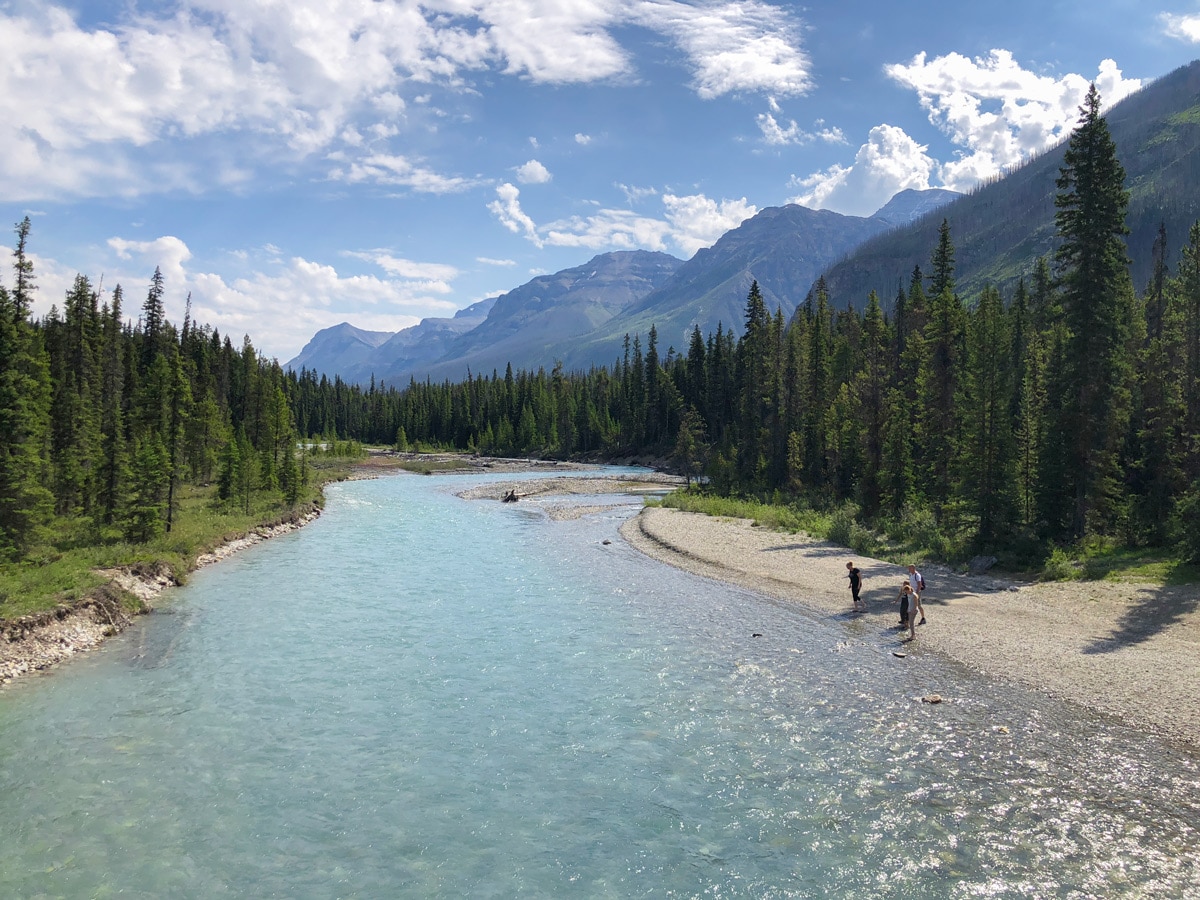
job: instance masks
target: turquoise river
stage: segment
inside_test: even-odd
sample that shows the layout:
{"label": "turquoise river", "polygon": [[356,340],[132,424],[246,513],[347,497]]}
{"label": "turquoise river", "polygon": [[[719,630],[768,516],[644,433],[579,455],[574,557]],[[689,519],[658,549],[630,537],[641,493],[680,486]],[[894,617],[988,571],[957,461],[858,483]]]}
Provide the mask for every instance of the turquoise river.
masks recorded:
{"label": "turquoise river", "polygon": [[[319,521],[198,572],[131,629],[73,663],[0,689],[0,898],[785,897],[887,898],[1200,897],[1200,751],[1159,740],[1033,691],[985,678],[920,649],[899,660],[877,622],[823,615],[671,569],[642,556],[619,538],[618,527],[637,509],[626,497],[575,521],[552,521],[533,505],[462,500],[455,493],[490,476],[398,476],[334,485]],[[938,705],[919,702],[930,691],[946,698]]]}

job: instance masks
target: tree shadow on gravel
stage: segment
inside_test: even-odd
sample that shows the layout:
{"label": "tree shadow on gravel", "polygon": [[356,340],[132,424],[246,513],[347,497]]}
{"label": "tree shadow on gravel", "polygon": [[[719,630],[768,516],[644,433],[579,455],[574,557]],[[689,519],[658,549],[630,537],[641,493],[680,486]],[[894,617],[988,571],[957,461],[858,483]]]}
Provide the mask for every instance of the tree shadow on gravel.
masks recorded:
{"label": "tree shadow on gravel", "polygon": [[1139,601],[1120,616],[1111,635],[1094,641],[1083,650],[1084,654],[1100,654],[1114,652],[1120,649],[1142,643],[1167,630],[1200,607],[1200,588],[1192,585],[1184,587],[1145,588],[1138,591]]}

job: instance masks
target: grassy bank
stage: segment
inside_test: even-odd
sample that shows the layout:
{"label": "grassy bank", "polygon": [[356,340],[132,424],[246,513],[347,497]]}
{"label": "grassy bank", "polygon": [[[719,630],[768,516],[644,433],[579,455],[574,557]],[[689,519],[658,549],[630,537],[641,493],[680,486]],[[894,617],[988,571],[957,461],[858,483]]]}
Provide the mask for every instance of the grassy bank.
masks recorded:
{"label": "grassy bank", "polygon": [[[690,489],[677,491],[662,499],[661,506],[710,515],[749,519],[759,526],[792,533],[804,533],[814,538],[832,541],[858,553],[898,564],[936,562],[962,568],[968,553],[947,553],[953,544],[939,530],[928,513],[916,512],[886,523],[884,531],[872,529],[856,521],[848,507],[826,512],[801,506],[713,496]],[[1200,566],[1189,564],[1162,548],[1127,547],[1093,540],[1072,547],[1055,549],[1044,559],[1032,564],[1001,558],[998,569],[1013,577],[1047,581],[1096,580],[1143,582],[1171,585],[1200,583]]]}
{"label": "grassy bank", "polygon": [[[316,458],[309,461],[311,481],[294,507],[287,504],[276,493],[253,495],[249,508],[215,503],[215,486],[182,486],[171,532],[145,544],[124,542],[115,528],[98,529],[87,519],[58,519],[40,543],[22,562],[0,565],[0,622],[42,612],[81,600],[109,580],[96,570],[122,568],[151,572],[168,570],[182,581],[200,555],[258,527],[286,521],[321,502],[323,485],[346,478],[358,459]],[[137,605],[130,597],[131,608]]]}

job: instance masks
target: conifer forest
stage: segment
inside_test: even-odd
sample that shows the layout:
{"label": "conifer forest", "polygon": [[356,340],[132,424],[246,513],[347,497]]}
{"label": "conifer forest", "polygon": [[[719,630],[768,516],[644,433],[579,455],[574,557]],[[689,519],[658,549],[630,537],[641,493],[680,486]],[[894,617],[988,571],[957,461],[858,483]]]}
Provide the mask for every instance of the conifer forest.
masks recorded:
{"label": "conifer forest", "polygon": [[831,297],[819,281],[790,320],[766,307],[756,284],[748,291],[743,320],[706,335],[694,329],[685,348],[662,348],[656,331],[629,339],[612,366],[574,373],[561,368],[472,374],[463,382],[351,385],[310,371],[286,372],[246,340],[239,344],[187,316],[179,326],[164,320],[164,279],[156,270],[140,303],[117,286],[105,294],[83,274],[48,316],[30,315],[37,276],[29,257],[30,220],[18,223],[9,285],[0,289],[0,558],[18,562],[57,520],[83,522],[97,540],[143,541],[170,530],[181,484],[212,484],[218,504],[248,504],[252,495],[269,492],[294,503],[306,476],[303,446],[310,440],[476,451],[482,454],[601,460],[659,458],[718,493],[847,512],[863,527],[883,530],[902,519],[929,521],[941,536],[947,559],[987,551],[1035,562],[1057,548],[1092,539],[1179,550],[1185,558],[1200,558],[1200,222],[1185,235],[1158,234],[1150,283],[1133,285],[1124,237],[1128,199],[1121,167],[1093,88],[1069,142],[1057,187],[1057,251],[1036,261],[1008,297],[991,287],[968,299],[956,293],[952,223],[944,221],[926,267],[898,275],[895,296]]}

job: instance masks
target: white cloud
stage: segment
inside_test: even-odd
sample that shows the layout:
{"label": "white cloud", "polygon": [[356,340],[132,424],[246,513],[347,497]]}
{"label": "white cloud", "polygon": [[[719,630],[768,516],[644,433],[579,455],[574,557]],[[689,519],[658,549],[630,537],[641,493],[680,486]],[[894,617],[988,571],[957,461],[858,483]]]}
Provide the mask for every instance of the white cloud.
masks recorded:
{"label": "white cloud", "polygon": [[658,190],[652,187],[642,187],[632,186],[621,183],[615,183],[614,186],[621,190],[630,206],[636,204],[649,197],[657,196]]}
{"label": "white cloud", "polygon": [[1158,17],[1164,28],[1165,33],[1172,37],[1192,43],[1200,43],[1200,15],[1174,15],[1163,13]]}
{"label": "white cloud", "polygon": [[689,257],[703,247],[710,246],[725,233],[756,214],[758,210],[744,198],[734,200],[714,201],[702,195],[696,195],[681,197],[667,194],[663,198],[667,217],[674,229],[672,236],[674,243]]}
{"label": "white cloud", "polygon": [[552,222],[542,228],[542,243],[551,246],[588,248],[595,250],[626,250],[641,249],[666,251],[673,227],[666,221],[640,216],[628,210],[603,209],[586,217],[573,217]]}
{"label": "white cloud", "polygon": [[186,270],[185,265],[192,257],[191,251],[181,239],[173,236],[164,236],[152,241],[131,241],[116,237],[110,239],[106,242],[120,260],[143,260],[151,273],[155,267],[160,269],[165,281],[179,283],[186,279]]}
{"label": "white cloud", "polygon": [[520,190],[510,183],[505,183],[496,188],[497,199],[488,204],[488,208],[506,229],[516,234],[522,234],[537,246],[543,246],[534,221],[522,210],[519,200]]}
{"label": "white cloud", "polygon": [[454,266],[438,263],[419,262],[393,256],[390,251],[379,249],[365,251],[346,251],[345,256],[369,262],[379,267],[392,276],[407,280],[424,282],[425,289],[441,293],[448,293],[452,290],[448,284],[459,276],[459,270]]}
{"label": "white cloud", "polygon": [[[425,283],[358,275],[343,276],[332,266],[296,257],[289,260],[273,272],[259,272],[227,282],[221,275],[200,272],[190,277],[194,317],[233,335],[250,333],[258,348],[285,361],[293,356],[315,332],[351,318],[356,326],[370,330],[395,331],[416,324],[423,317],[453,313],[456,304],[428,295]],[[262,322],[270,322],[272,327],[264,332]]]}
{"label": "white cloud", "polygon": [[591,136],[583,133],[575,133],[574,138],[575,142],[580,145],[585,146],[589,145],[593,139]]}
{"label": "white cloud", "polygon": [[[928,155],[928,150],[895,125],[875,126],[851,165],[837,165],[804,178],[793,178],[793,186],[802,189],[794,202],[856,215],[871,215],[899,190],[942,186],[964,192],[1047,149],[1067,136],[1078,121],[1078,111],[1088,90],[1089,80],[1074,73],[1056,79],[1024,70],[1006,50],[994,50],[986,57],[973,59],[954,53],[928,60],[923,52],[909,62],[885,67],[892,79],[915,90],[931,121],[960,149],[954,159],[940,161]],[[1141,81],[1125,78],[1113,60],[1102,60],[1094,80],[1107,108],[1139,88]],[[782,143],[801,131],[781,128],[770,115],[760,116],[760,126],[768,142]]]}
{"label": "white cloud", "polygon": [[786,9],[753,0],[695,5],[667,0],[646,0],[636,5],[636,18],[643,24],[666,35],[686,53],[694,74],[693,85],[700,98],[709,99],[729,93],[765,91],[783,95],[803,94],[811,88],[810,61],[800,48],[799,23]]}
{"label": "white cloud", "polygon": [[[461,274],[454,266],[401,259],[384,250],[350,252],[343,255],[378,265],[386,276],[347,274],[331,265],[298,257],[282,258],[270,247],[229,251],[229,257],[241,262],[242,276],[223,275],[196,266],[191,249],[178,237],[166,236],[144,241],[113,237],[106,242],[111,255],[92,261],[104,278],[91,280],[94,288],[103,290],[102,301],[109,302],[112,289],[120,283],[124,294],[123,311],[128,322],[138,319],[155,267],[164,275],[166,318],[181,325],[187,298],[191,297],[193,321],[214,327],[239,345],[243,335],[249,334],[258,350],[284,361],[294,357],[315,332],[347,320],[359,327],[378,331],[398,331],[431,316],[451,316],[459,306],[446,298],[450,282]],[[54,304],[61,310],[66,292],[72,288],[77,271],[51,258],[30,254],[38,277],[33,307],[35,315],[46,315]]]}
{"label": "white cloud", "polygon": [[[957,160],[947,162],[941,174],[946,186],[956,190],[967,189],[1052,146],[1066,136],[1078,121],[1078,110],[1088,89],[1090,79],[1071,73],[1060,78],[1038,75],[1022,68],[1007,50],[993,50],[988,56],[974,59],[954,53],[928,60],[922,52],[909,63],[886,66],[887,73],[899,83],[916,90],[931,122],[945,132],[962,150]],[[1125,79],[1113,60],[1103,60],[1094,80],[1107,107],[1141,87],[1138,79]]]}
{"label": "white cloud", "polygon": [[549,182],[552,178],[551,174],[543,164],[536,160],[530,160],[515,169],[518,181],[524,184],[541,184]]}
{"label": "white cloud", "polygon": [[724,233],[755,214],[758,209],[744,199],[715,201],[701,195],[679,197],[668,193],[663,196],[664,218],[656,218],[637,214],[629,210],[603,208],[588,216],[574,216],[539,226],[520,207],[518,189],[509,183],[497,188],[498,199],[487,207],[508,230],[523,235],[537,246],[581,247],[596,250],[646,249],[666,252],[673,248],[689,256],[702,247],[712,244]]}
{"label": "white cloud", "polygon": [[497,259],[486,257],[476,257],[476,262],[481,264],[502,267],[511,267],[516,265],[516,261],[509,259]]}
{"label": "white cloud", "polygon": [[[661,34],[682,51],[698,95],[707,98],[734,92],[803,93],[810,85],[808,60],[799,47],[798,22],[787,9],[758,0],[712,0],[699,4],[670,0],[348,0],[321,4],[289,4],[271,0],[182,0],[166,15],[128,5],[115,25],[82,27],[69,7],[51,2],[0,6],[0,189],[10,200],[203,189],[214,179],[245,181],[253,169],[340,148],[367,155],[336,170],[335,177],[406,184],[420,190],[457,190],[462,181],[421,171],[397,174],[382,160],[405,160],[404,154],[370,144],[400,137],[411,103],[428,110],[430,84],[465,92],[475,74],[492,72],[550,84],[636,80],[632,60],[617,38],[621,30],[641,27]],[[260,139],[242,144],[236,168],[211,155],[220,152],[198,138],[251,133]],[[163,142],[186,143],[208,159],[152,151]]]}
{"label": "white cloud", "polygon": [[836,165],[825,171],[793,182],[804,191],[792,201],[809,207],[830,209],[848,215],[869,216],[882,206],[898,191],[906,189],[925,189],[930,187],[930,179],[938,170],[938,163],[928,155],[926,147],[917,143],[899,127],[881,124],[870,131],[868,141],[858,150],[853,164],[848,167]]}
{"label": "white cloud", "polygon": [[[437,194],[457,193],[473,187],[477,182],[467,178],[445,176],[412,161],[403,156],[376,154],[333,167],[328,174],[328,180],[353,184],[366,182],[406,187],[419,192]],[[331,161],[340,162],[343,154],[330,154]]]}
{"label": "white cloud", "polygon": [[[759,114],[756,120],[767,144],[783,146],[790,145],[805,145],[820,141],[833,144],[844,144],[848,143],[842,130],[836,127],[827,127],[821,119],[816,123],[817,131],[805,131],[792,119],[786,127],[780,125],[772,113]],[[772,100],[774,111],[778,112],[777,104]]]}

